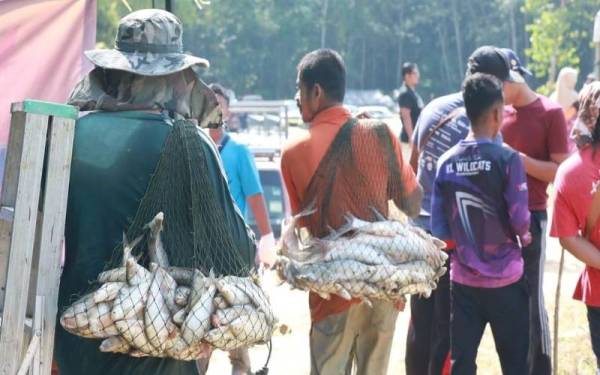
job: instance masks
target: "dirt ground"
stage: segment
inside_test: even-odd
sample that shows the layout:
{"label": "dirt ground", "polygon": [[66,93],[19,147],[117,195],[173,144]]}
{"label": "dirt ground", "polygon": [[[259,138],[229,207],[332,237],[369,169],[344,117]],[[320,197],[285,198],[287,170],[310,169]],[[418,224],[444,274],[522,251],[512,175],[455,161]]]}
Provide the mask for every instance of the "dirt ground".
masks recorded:
{"label": "dirt ground", "polygon": [[[308,337],[310,326],[307,303],[307,293],[299,291],[292,291],[286,285],[276,286],[274,275],[267,275],[266,282],[275,311],[281,322],[291,327],[291,333],[284,336],[274,336],[273,341],[273,350],[269,366],[269,375],[307,375],[310,371]],[[594,374],[594,357],[591,349],[585,309],[582,303],[572,300],[571,295],[582,266],[577,260],[567,253],[565,257],[565,264],[561,285],[558,356],[559,360],[559,374],[577,375],[582,374]],[[547,245],[547,254],[544,285],[545,302],[549,315],[551,329],[553,333],[555,296],[561,247],[555,239],[549,239]],[[388,374],[405,374],[404,365],[405,341],[410,312],[408,308],[398,318]],[[488,328],[480,347],[477,361],[480,374],[493,375],[501,373],[491,334]],[[209,370],[209,375],[221,375],[230,373],[230,366],[226,353],[216,352],[212,360]],[[265,347],[257,347],[250,350],[253,371],[260,369],[266,361],[267,351]]]}

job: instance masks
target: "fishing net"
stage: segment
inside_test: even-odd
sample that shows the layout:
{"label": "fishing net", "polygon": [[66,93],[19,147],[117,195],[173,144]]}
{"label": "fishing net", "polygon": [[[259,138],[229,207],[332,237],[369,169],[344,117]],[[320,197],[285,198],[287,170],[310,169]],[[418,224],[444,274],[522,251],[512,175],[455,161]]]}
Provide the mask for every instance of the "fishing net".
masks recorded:
{"label": "fishing net", "polygon": [[401,150],[398,142],[394,142],[392,133],[383,122],[350,120],[340,130],[317,169],[307,189],[303,203],[304,210],[287,224],[282,233],[279,248],[281,256],[276,266],[281,278],[297,288],[311,291],[328,300],[333,294],[347,300],[360,298],[370,305],[372,299],[396,301],[404,298],[407,293],[428,296],[446,270],[444,264],[447,256],[442,250],[446,244],[412,225],[402,211],[411,207],[410,195],[404,185],[407,180],[407,166],[401,161]]}
{"label": "fishing net", "polygon": [[66,330],[79,336],[104,339],[100,345],[100,351],[122,353],[137,357],[167,357],[183,360],[190,360],[208,357],[214,348],[229,350],[267,342],[271,337],[276,321],[267,296],[261,288],[259,278],[253,272],[255,249],[255,237],[229,199],[222,201],[217,191],[228,190],[223,178],[215,182],[206,172],[209,158],[216,158],[214,148],[207,148],[197,127],[191,122],[181,120],[174,122],[172,130],[165,142],[156,170],[134,218],[123,239],[89,293],[80,298],[62,313],[60,323]]}

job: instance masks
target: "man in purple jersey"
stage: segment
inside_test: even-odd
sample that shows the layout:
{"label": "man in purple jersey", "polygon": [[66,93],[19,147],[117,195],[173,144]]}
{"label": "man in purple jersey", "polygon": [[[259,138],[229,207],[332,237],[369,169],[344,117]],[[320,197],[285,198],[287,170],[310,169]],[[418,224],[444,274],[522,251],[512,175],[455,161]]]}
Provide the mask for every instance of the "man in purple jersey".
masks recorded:
{"label": "man in purple jersey", "polygon": [[473,135],[450,149],[439,160],[433,190],[431,212],[431,228],[435,236],[456,241],[456,249],[451,255],[451,354],[453,375],[475,374],[477,350],[486,325],[490,324],[504,374],[527,375],[527,353],[529,342],[528,293],[523,277],[522,246],[532,241],[529,231],[528,189],[523,164],[517,152],[494,143],[503,119],[504,104],[501,81],[490,75],[477,73],[468,77],[463,84],[463,98]]}

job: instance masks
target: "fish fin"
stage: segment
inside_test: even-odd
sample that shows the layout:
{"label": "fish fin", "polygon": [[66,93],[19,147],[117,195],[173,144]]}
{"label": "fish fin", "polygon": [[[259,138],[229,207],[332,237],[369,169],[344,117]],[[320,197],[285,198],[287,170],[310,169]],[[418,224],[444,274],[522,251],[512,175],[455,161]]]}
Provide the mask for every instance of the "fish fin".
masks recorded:
{"label": "fish fin", "polygon": [[377,221],[387,221],[387,218],[382,215],[375,207],[370,206],[369,208],[374,214]]}
{"label": "fish fin", "polygon": [[340,284],[338,283],[336,283],[334,284],[337,290],[337,294],[344,299],[349,300],[353,299],[352,298],[351,294]]}
{"label": "fish fin", "polygon": [[362,298],[362,302],[366,304],[368,307],[373,308],[373,304],[371,300],[367,297],[363,296]]}
{"label": "fish fin", "polygon": [[329,299],[331,298],[329,293],[319,292],[320,291],[315,291],[315,293],[316,293],[322,298],[327,300],[331,300]]}
{"label": "fish fin", "polygon": [[157,263],[151,262],[149,266],[150,271],[152,272],[156,272],[156,271],[159,267]]}

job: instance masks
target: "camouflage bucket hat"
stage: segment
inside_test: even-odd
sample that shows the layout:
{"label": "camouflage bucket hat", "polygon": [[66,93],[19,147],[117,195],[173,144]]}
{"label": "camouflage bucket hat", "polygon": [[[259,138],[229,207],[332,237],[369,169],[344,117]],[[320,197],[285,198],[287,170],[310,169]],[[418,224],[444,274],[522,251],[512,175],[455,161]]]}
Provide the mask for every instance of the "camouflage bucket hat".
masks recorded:
{"label": "camouflage bucket hat", "polygon": [[86,57],[99,67],[107,69],[114,69],[133,73],[145,76],[158,76],[176,73],[194,65],[206,67],[210,66],[208,60],[183,53],[182,32],[182,25],[177,17],[166,11],[155,9],[147,9],[134,12],[122,18],[119,24],[114,50],[91,50],[85,52]]}

